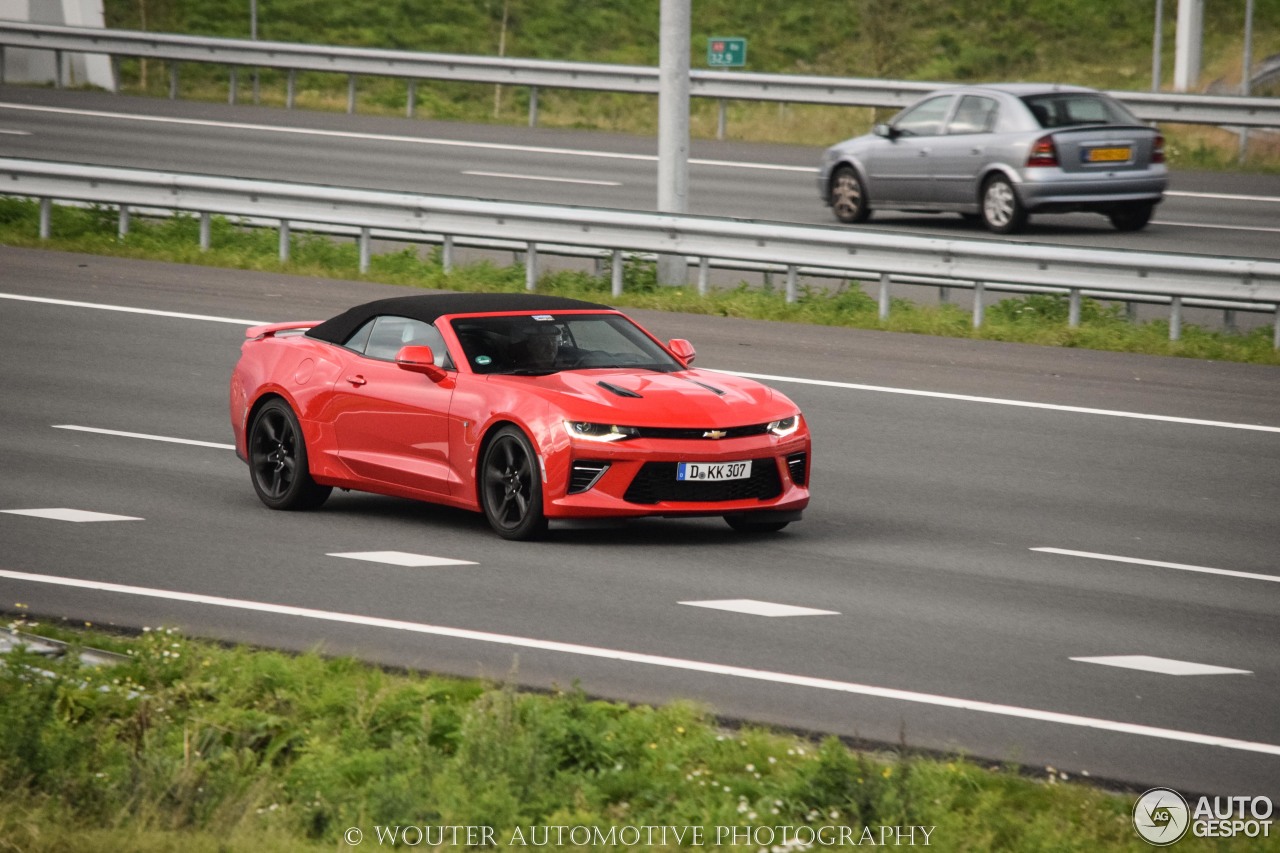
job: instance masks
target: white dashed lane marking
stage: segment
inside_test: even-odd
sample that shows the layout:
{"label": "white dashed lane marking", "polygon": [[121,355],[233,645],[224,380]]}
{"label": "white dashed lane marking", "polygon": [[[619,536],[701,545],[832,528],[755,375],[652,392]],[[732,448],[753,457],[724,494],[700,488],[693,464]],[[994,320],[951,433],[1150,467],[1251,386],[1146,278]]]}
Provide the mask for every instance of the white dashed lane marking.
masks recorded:
{"label": "white dashed lane marking", "polygon": [[1033,547],[1030,551],[1090,559],[1131,564],[1245,579],[1280,582],[1280,575],[1271,575],[1176,563],[1081,551],[1048,547]]}
{"label": "white dashed lane marking", "polygon": [[1240,674],[1252,674],[1251,671],[1142,655],[1122,655],[1120,656],[1072,657],[1072,661],[1097,664],[1176,676]]}
{"label": "white dashed lane marking", "polygon": [[479,565],[472,561],[462,560],[396,551],[373,551],[366,552],[329,553],[325,556],[351,559],[407,567],[423,567],[446,566]]}
{"label": "white dashed lane marking", "polygon": [[76,431],[104,435],[186,445],[228,450],[235,450],[235,444],[220,443],[189,439],[156,435],[72,425],[53,425],[54,429]]}
{"label": "white dashed lane marking", "polygon": [[82,523],[83,522],[99,522],[145,520],[141,518],[66,508],[39,508],[29,509],[0,510],[3,513],[53,520]]}
{"label": "white dashed lane marking", "polygon": [[840,615],[835,611],[824,610],[746,599],[731,599],[727,600],[687,601],[679,602],[684,605],[714,609],[759,616],[774,617],[829,615]]}

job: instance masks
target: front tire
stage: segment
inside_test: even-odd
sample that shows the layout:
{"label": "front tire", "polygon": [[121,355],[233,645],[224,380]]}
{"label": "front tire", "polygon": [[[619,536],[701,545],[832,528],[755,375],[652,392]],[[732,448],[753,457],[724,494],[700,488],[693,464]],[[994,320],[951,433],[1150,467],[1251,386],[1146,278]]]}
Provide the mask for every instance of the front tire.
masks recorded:
{"label": "front tire", "polygon": [[547,521],[543,512],[540,467],[532,444],[522,431],[512,426],[504,426],[498,430],[486,448],[480,467],[480,497],[482,508],[491,527],[504,539],[522,541],[539,538],[547,530]]}
{"label": "front tire", "polygon": [[256,413],[249,428],[247,443],[251,479],[255,490],[263,504],[275,510],[303,510],[317,508],[326,501],[332,491],[331,487],[317,484],[310,475],[305,441],[297,417],[287,403],[279,399],[273,399],[264,404]]}
{"label": "front tire", "polygon": [[1000,234],[1010,234],[1019,232],[1025,227],[1028,217],[1027,211],[1020,201],[1013,185],[1007,178],[1001,175],[994,175],[983,184],[981,203],[981,214],[983,222],[990,231]]}
{"label": "front tire", "polygon": [[845,165],[837,168],[832,177],[830,187],[830,200],[832,209],[837,219],[845,224],[854,224],[864,222],[869,218],[870,212],[864,185],[855,169]]}

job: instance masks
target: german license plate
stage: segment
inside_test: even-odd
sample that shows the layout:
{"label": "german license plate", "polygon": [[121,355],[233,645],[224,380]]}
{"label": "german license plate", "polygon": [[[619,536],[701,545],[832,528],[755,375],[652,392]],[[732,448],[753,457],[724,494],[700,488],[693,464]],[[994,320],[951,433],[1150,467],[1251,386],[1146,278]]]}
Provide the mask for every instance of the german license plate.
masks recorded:
{"label": "german license plate", "polygon": [[723,481],[749,478],[751,474],[752,461],[741,461],[714,463],[696,462],[680,462],[677,466],[677,481]]}
{"label": "german license plate", "polygon": [[1131,147],[1099,147],[1086,150],[1085,154],[1087,162],[1124,162],[1131,159]]}

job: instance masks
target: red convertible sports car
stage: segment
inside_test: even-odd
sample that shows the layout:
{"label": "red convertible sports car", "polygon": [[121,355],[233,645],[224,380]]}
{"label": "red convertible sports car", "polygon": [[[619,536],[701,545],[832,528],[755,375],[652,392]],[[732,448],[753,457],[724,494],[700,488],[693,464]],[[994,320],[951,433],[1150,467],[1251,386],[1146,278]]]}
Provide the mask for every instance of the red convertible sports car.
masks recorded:
{"label": "red convertible sports car", "polygon": [[475,294],[406,295],[356,306],[326,321],[278,323],[250,328],[230,384],[230,411],[238,456],[248,464],[254,489],[268,508],[287,510],[319,507],[334,487],[409,498],[482,511],[495,531],[506,539],[534,539],[546,530],[548,519],[654,516],[722,516],[734,530],[771,533],[798,519],[809,501],[810,435],[800,412],[788,398],[754,381],[690,368],[696,352],[685,339],[664,345],[622,313],[601,304],[533,294]]}

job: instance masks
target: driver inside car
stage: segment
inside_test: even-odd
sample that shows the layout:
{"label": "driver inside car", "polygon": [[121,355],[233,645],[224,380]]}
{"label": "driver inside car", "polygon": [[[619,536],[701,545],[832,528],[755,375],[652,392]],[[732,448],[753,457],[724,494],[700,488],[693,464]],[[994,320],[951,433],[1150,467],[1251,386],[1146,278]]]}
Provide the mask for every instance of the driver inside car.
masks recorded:
{"label": "driver inside car", "polygon": [[522,367],[540,370],[547,370],[555,368],[560,349],[560,335],[558,327],[551,325],[535,327],[527,332],[520,348],[521,356],[519,360]]}

